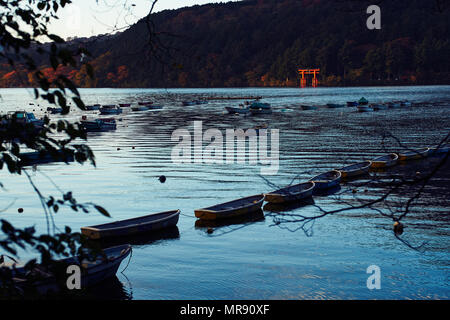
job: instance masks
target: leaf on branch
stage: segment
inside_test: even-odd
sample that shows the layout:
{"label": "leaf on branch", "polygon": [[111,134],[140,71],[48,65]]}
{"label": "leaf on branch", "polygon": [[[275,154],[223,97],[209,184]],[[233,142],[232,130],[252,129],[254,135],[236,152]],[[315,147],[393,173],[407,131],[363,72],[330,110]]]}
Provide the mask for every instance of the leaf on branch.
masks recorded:
{"label": "leaf on branch", "polygon": [[103,215],[107,217],[111,217],[107,210],[100,206],[96,205],[94,205],[94,208]]}

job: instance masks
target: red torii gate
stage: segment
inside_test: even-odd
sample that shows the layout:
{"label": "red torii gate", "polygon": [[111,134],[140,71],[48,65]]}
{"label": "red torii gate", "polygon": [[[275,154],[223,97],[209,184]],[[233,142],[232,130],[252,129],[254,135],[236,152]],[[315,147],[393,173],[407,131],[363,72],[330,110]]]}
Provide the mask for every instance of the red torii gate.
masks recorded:
{"label": "red torii gate", "polygon": [[301,74],[300,84],[302,88],[306,87],[306,80],[305,75],[312,74],[313,76],[312,83],[312,87],[317,87],[318,85],[318,80],[316,76],[316,74],[319,74],[320,69],[298,69],[299,74]]}

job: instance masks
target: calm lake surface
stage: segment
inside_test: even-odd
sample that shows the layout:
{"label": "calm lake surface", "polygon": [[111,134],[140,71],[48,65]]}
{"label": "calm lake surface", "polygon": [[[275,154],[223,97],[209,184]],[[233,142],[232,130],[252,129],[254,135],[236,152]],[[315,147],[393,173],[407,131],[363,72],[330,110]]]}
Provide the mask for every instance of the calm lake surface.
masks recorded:
{"label": "calm lake surface", "polygon": [[[57,163],[39,166],[32,178],[45,194],[60,195],[47,176],[64,191],[72,191],[78,202],[93,202],[106,207],[115,220],[175,209],[182,210],[178,227],[155,237],[137,239],[129,266],[105,287],[93,291],[98,297],[124,299],[447,299],[450,295],[449,164],[442,169],[403,221],[406,228],[401,238],[413,246],[424,245],[421,251],[413,249],[395,237],[392,230],[393,221],[370,209],[347,211],[317,219],[302,229],[301,223],[293,222],[276,224],[279,218],[295,220],[301,215],[319,215],[319,209],[311,204],[285,209],[265,207],[264,214],[253,221],[238,221],[230,225],[216,225],[212,234],[196,222],[194,210],[246,196],[272,191],[275,186],[287,186],[296,175],[300,181],[346,164],[371,159],[388,151],[399,151],[399,145],[389,137],[383,145],[383,135],[389,132],[411,149],[437,144],[450,130],[450,86],[428,86],[424,87],[398,87],[287,89],[266,88],[232,89],[81,89],[82,96],[87,104],[111,104],[151,100],[165,107],[162,111],[133,112],[126,110],[115,118],[119,120],[117,131],[89,134],[88,143],[96,154],[97,166]],[[193,121],[202,121],[203,129],[216,128],[225,134],[225,129],[248,128],[267,123],[269,129],[279,129],[279,169],[276,175],[260,176],[261,165],[238,164],[174,164],[170,155],[177,142],[171,141],[172,131],[185,127],[193,134]],[[46,221],[37,197],[24,176],[11,176],[3,169],[0,177],[5,189],[0,191],[0,216],[19,226],[35,225],[39,231],[46,231]],[[264,101],[273,105],[273,115],[246,116],[224,114],[224,106],[236,106],[244,101],[213,100],[203,105],[183,107],[180,101],[215,95],[220,96],[262,96]],[[341,188],[335,195],[314,197],[314,203],[327,211],[344,207],[343,200],[355,204],[356,198],[373,199],[387,190],[381,186],[360,186],[364,179],[341,184]],[[423,105],[358,114],[354,108],[301,110],[300,104],[342,103],[357,100],[364,95],[371,103],[404,99]],[[1,89],[0,111],[27,109],[42,118],[47,107],[43,101],[34,101],[32,89]],[[54,217],[61,230],[67,224],[77,231],[82,226],[111,222],[98,213],[82,214],[63,209]],[[389,171],[405,175],[426,170],[439,160],[427,159],[393,168]],[[365,271],[372,264],[381,268],[381,290],[369,290],[366,285],[368,275]],[[78,110],[65,117],[76,122],[84,114],[95,116],[96,112],[82,112]],[[404,201],[409,196],[405,193],[395,195],[395,200]],[[162,185],[157,178],[164,174],[168,180]],[[127,258],[122,264],[120,270],[127,266]]]}

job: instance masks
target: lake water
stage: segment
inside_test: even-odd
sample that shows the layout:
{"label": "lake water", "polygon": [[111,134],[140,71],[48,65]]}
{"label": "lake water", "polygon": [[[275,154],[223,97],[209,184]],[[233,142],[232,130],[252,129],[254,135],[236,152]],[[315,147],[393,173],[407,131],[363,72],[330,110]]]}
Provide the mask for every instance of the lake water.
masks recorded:
{"label": "lake water", "polygon": [[[195,219],[193,210],[247,196],[272,191],[274,186],[286,186],[296,177],[306,180],[317,174],[351,163],[371,159],[388,151],[398,151],[399,147],[391,137],[382,144],[384,134],[389,132],[410,148],[426,147],[437,143],[450,131],[450,86],[431,86],[427,87],[399,87],[287,89],[265,88],[229,89],[82,89],[82,96],[87,104],[111,104],[151,100],[165,107],[161,112],[126,112],[115,117],[119,120],[117,131],[89,134],[88,143],[95,152],[97,166],[57,163],[39,166],[33,178],[45,194],[59,195],[48,176],[64,191],[72,191],[79,202],[93,202],[105,207],[116,220],[179,208],[182,213],[177,228],[156,237],[141,238],[134,247],[129,267],[104,287],[93,291],[100,297],[126,299],[449,299],[450,293],[449,165],[442,169],[403,221],[406,227],[402,238],[414,247],[425,243],[422,250],[415,250],[396,238],[392,230],[393,221],[370,209],[347,211],[317,219],[302,229],[299,222],[277,223],[280,218],[295,220],[301,215],[313,215],[321,213],[316,206],[309,204],[287,209],[265,207],[264,214],[256,221],[238,221],[233,224],[213,226],[214,232],[210,235]],[[172,163],[171,154],[176,142],[170,141],[173,131],[184,127],[193,133],[194,121],[202,121],[203,129],[215,128],[224,133],[229,128],[246,128],[267,124],[269,129],[279,129],[279,169],[276,175],[260,175],[261,165],[233,164]],[[12,176],[1,170],[0,180],[6,188],[0,192],[0,208],[13,204],[0,214],[17,226],[35,225],[39,231],[45,231],[46,221],[37,197],[24,176]],[[274,114],[249,117],[224,114],[224,106],[234,106],[243,101],[227,100],[214,100],[207,104],[183,107],[181,101],[212,95],[223,96],[261,96],[273,106]],[[314,197],[314,203],[326,210],[337,209],[361,199],[373,199],[387,190],[381,185],[362,185],[364,179],[343,184],[335,195]],[[371,102],[406,100],[422,105],[360,114],[354,108],[301,110],[300,104],[342,103],[359,99],[364,96]],[[27,109],[42,117],[47,105],[41,101],[34,101],[32,91],[23,89],[1,89],[0,111]],[[83,214],[64,209],[55,216],[57,226],[70,225],[74,231],[83,226],[112,221],[97,213]],[[427,159],[395,167],[388,171],[406,175],[428,169],[439,160]],[[365,270],[371,265],[378,265],[381,271],[381,289],[369,290],[365,284],[369,275]],[[394,201],[403,201],[411,194],[407,191],[394,195]],[[96,113],[75,111],[67,118],[76,121],[84,114]],[[157,178],[164,174],[168,180],[162,185]],[[18,213],[16,208],[24,208],[24,213]],[[121,270],[126,266],[128,259],[122,263]]]}

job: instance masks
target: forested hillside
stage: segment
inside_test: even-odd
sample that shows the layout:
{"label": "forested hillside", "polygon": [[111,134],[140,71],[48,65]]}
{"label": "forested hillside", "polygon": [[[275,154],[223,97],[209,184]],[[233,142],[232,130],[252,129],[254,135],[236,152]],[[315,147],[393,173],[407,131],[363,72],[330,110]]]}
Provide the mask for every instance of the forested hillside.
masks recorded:
{"label": "forested hillside", "polygon": [[[450,47],[449,38],[450,10],[437,1],[411,0],[381,0],[382,30],[368,30],[366,26],[366,8],[372,1],[330,0],[249,0],[235,3],[213,4],[160,12],[142,20],[124,32],[117,35],[74,40],[72,46],[85,46],[91,53],[90,61],[95,70],[95,80],[87,78],[87,71],[61,67],[56,71],[68,75],[74,82],[83,87],[234,87],[257,86],[295,86],[299,84],[297,69],[312,67],[321,69],[319,80],[321,85],[339,86],[344,85],[450,84]],[[18,65],[14,71],[3,61],[0,70],[0,86],[29,86],[33,80]],[[54,76],[55,72],[49,65],[42,64],[45,75]],[[154,26],[155,34],[149,47],[149,26]]]}

